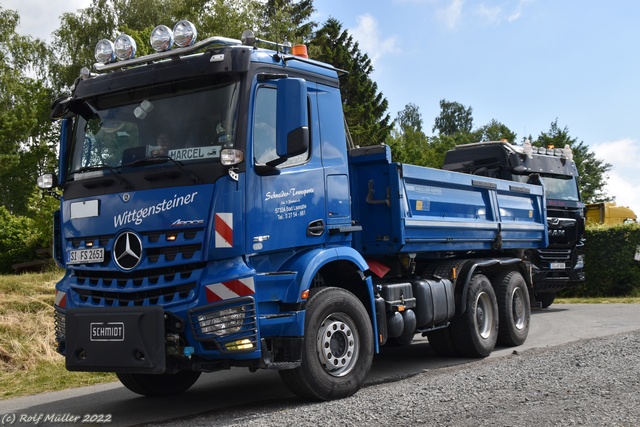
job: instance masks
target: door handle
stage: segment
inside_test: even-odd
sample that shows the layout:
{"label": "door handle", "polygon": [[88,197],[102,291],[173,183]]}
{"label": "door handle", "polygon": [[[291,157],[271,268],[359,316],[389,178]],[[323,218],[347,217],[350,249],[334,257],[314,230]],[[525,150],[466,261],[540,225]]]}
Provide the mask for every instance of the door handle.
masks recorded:
{"label": "door handle", "polygon": [[308,224],[306,233],[308,237],[316,236],[320,236],[324,233],[325,227],[323,220],[319,219],[321,220],[316,220],[311,222]]}

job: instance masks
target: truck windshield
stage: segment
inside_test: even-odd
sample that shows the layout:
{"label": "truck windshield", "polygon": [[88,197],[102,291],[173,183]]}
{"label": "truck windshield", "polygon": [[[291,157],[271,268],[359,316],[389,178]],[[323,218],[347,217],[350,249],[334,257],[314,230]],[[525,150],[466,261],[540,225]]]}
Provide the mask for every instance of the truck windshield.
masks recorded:
{"label": "truck windshield", "polygon": [[70,153],[69,172],[75,174],[92,170],[120,168],[128,166],[158,165],[162,163],[145,160],[156,158],[167,158],[186,164],[198,162],[220,162],[220,149],[234,147],[235,137],[239,84],[238,80],[230,80],[202,89],[202,82],[188,81],[100,96],[86,101],[88,113],[76,120],[74,142]]}
{"label": "truck windshield", "polygon": [[[575,177],[562,175],[547,175],[543,174],[541,177],[544,183],[546,197],[550,199],[573,201],[578,201],[580,200],[577,183]],[[514,180],[525,183],[529,181],[529,176],[525,175],[514,175]]]}

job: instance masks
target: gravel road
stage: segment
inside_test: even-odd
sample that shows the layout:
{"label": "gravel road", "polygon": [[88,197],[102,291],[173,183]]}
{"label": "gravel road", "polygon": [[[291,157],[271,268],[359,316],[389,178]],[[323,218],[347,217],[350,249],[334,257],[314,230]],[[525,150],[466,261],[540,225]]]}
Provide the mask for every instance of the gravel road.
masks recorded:
{"label": "gravel road", "polygon": [[406,379],[366,387],[350,398],[332,402],[306,403],[296,398],[274,401],[247,409],[237,407],[178,421],[174,420],[163,425],[202,426],[318,427],[325,426],[533,426],[640,426],[640,330],[605,337],[575,342],[560,346],[514,352],[507,356],[482,360],[424,372]]}

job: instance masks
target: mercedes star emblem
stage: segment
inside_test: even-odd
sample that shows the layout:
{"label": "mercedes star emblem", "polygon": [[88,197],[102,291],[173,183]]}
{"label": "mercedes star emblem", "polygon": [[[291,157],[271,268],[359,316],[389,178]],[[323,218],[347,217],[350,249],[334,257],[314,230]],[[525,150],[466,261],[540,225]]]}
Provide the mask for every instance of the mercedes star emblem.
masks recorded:
{"label": "mercedes star emblem", "polygon": [[124,232],[117,237],[115,241],[113,251],[115,263],[124,270],[130,270],[136,267],[140,263],[142,256],[142,243],[138,235],[132,232]]}

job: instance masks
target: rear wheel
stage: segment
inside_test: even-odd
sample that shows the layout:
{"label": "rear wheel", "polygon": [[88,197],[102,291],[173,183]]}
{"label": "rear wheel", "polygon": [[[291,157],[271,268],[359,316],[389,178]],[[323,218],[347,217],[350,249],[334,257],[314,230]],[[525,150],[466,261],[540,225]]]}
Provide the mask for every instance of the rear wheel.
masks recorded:
{"label": "rear wheel", "polygon": [[141,395],[150,396],[165,396],[179,394],[190,388],[197,380],[201,373],[193,371],[181,371],[174,374],[148,374],[118,373],[116,374],[121,383],[128,389],[133,392]]}
{"label": "rear wheel", "polygon": [[527,338],[530,324],[530,314],[531,310],[528,290],[524,279],[520,273],[516,271],[510,271],[500,275],[495,279],[499,313],[498,345],[509,346],[517,346],[523,344]]}
{"label": "rear wheel", "polygon": [[347,397],[358,391],[362,386],[371,367],[373,356],[373,333],[368,314],[361,302],[351,292],[338,288],[314,288],[307,304],[305,322],[305,339],[303,343],[301,366],[295,369],[278,371],[286,386],[299,397],[315,400],[328,400]]}
{"label": "rear wheel", "polygon": [[463,356],[470,357],[485,357],[489,355],[496,345],[498,332],[498,308],[495,293],[487,277],[481,274],[476,274],[471,279],[468,286],[465,304],[465,311],[462,316],[455,317],[451,322],[450,328],[456,350]]}
{"label": "rear wheel", "polygon": [[439,329],[427,333],[427,337],[432,350],[438,355],[444,357],[452,357],[459,356],[459,354],[455,347],[450,327]]}

